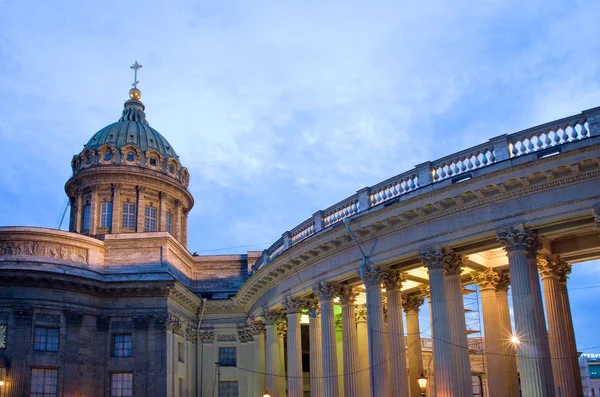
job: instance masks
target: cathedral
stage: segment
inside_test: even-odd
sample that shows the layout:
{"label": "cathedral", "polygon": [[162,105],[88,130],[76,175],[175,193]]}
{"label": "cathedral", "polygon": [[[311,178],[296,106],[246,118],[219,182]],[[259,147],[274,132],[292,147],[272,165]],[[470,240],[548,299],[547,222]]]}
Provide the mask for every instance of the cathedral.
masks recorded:
{"label": "cathedral", "polygon": [[[584,397],[567,288],[571,265],[600,257],[600,108],[518,132],[501,136],[435,161],[430,161],[363,190],[293,226],[265,251],[231,255],[194,255],[187,249],[188,217],[195,200],[188,189],[190,174],[167,139],[148,124],[136,79],[119,120],[97,131],[71,160],[72,174],[64,187],[70,202],[69,231],[23,226],[0,226],[0,397],[143,397],[367,397]],[[420,326],[419,312],[430,312],[429,327]]]}

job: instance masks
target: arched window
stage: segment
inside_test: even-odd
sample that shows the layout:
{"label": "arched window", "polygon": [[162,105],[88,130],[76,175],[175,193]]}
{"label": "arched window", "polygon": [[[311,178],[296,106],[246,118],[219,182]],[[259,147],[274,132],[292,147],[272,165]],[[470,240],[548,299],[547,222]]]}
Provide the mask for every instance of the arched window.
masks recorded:
{"label": "arched window", "polygon": [[82,231],[84,232],[88,232],[90,228],[90,205],[88,204],[83,207],[82,222]]}

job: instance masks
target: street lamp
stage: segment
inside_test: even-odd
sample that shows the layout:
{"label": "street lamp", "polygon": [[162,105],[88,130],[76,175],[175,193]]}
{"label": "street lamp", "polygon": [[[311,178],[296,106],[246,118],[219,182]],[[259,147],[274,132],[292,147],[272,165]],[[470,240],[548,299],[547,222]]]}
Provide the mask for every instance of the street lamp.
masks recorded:
{"label": "street lamp", "polygon": [[265,392],[262,397],[271,397],[271,395],[267,392],[269,391],[265,391]]}
{"label": "street lamp", "polygon": [[423,371],[420,376],[417,380],[420,387],[422,393],[422,397],[425,397],[425,392],[427,384],[427,378],[425,377]]}

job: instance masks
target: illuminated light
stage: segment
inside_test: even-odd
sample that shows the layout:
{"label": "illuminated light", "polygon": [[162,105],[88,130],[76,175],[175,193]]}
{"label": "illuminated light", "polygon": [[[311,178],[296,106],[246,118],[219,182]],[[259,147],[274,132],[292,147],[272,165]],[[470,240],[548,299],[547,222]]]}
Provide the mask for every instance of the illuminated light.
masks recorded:
{"label": "illuminated light", "polygon": [[2,380],[0,380],[0,386],[4,386],[5,384],[6,383]]}
{"label": "illuminated light", "polygon": [[422,393],[424,393],[427,385],[427,378],[425,377],[423,371],[420,376],[417,380],[420,387]]}
{"label": "illuminated light", "polygon": [[514,336],[511,336],[511,343],[515,344],[516,345],[520,344],[520,340],[519,339],[516,335],[512,335]]}
{"label": "illuminated light", "polygon": [[271,395],[267,392],[269,391],[265,391],[265,392],[262,397],[271,397]]}
{"label": "illuminated light", "polygon": [[339,297],[335,297],[334,300],[335,303],[339,303],[340,302],[340,298]]}

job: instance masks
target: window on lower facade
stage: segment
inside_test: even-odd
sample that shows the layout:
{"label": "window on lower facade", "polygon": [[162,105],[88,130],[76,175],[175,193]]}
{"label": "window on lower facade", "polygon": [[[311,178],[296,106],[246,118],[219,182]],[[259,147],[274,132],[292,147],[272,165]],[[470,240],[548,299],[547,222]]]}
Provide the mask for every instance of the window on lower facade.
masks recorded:
{"label": "window on lower facade", "polygon": [[185,361],[185,347],[184,342],[180,341],[178,341],[178,361],[182,363],[186,362]]}
{"label": "window on lower facade", "polygon": [[166,215],[166,231],[171,234],[172,234],[172,224],[173,216],[171,213],[167,212]]}
{"label": "window on lower facade", "polygon": [[157,211],[156,208],[152,207],[146,207],[145,210],[145,231],[155,232],[157,228],[156,227],[157,224],[156,219],[156,215]]}
{"label": "window on lower facade", "polygon": [[219,362],[220,366],[229,366],[234,367],[237,365],[236,354],[236,347],[219,347]]}
{"label": "window on lower facade", "polygon": [[184,397],[185,395],[185,389],[184,382],[184,378],[178,378],[178,396],[180,397]]}
{"label": "window on lower facade", "polygon": [[132,357],[132,334],[115,334],[112,338],[112,357]]}
{"label": "window on lower facade", "polygon": [[82,222],[82,231],[89,231],[90,225],[90,205],[86,205],[83,207]]}
{"label": "window on lower facade", "polygon": [[111,397],[129,397],[133,396],[132,387],[132,373],[124,372],[120,373],[111,373]]}
{"label": "window on lower facade", "polygon": [[220,397],[238,397],[238,382],[236,381],[221,381],[220,384],[219,391],[220,389],[219,396]]}
{"label": "window on lower facade", "polygon": [[106,228],[111,227],[112,223],[112,203],[108,202],[101,204],[101,218],[100,227],[102,228]]}
{"label": "window on lower facade", "polygon": [[122,206],[122,227],[125,228],[129,228],[133,229],[135,226],[135,204],[131,203],[124,203]]}
{"label": "window on lower facade", "polygon": [[36,327],[34,334],[34,340],[33,349],[37,351],[46,351],[57,352],[59,343],[59,328]]}
{"label": "window on lower facade", "polygon": [[57,385],[58,369],[42,368],[32,368],[31,384],[29,397],[57,397]]}

